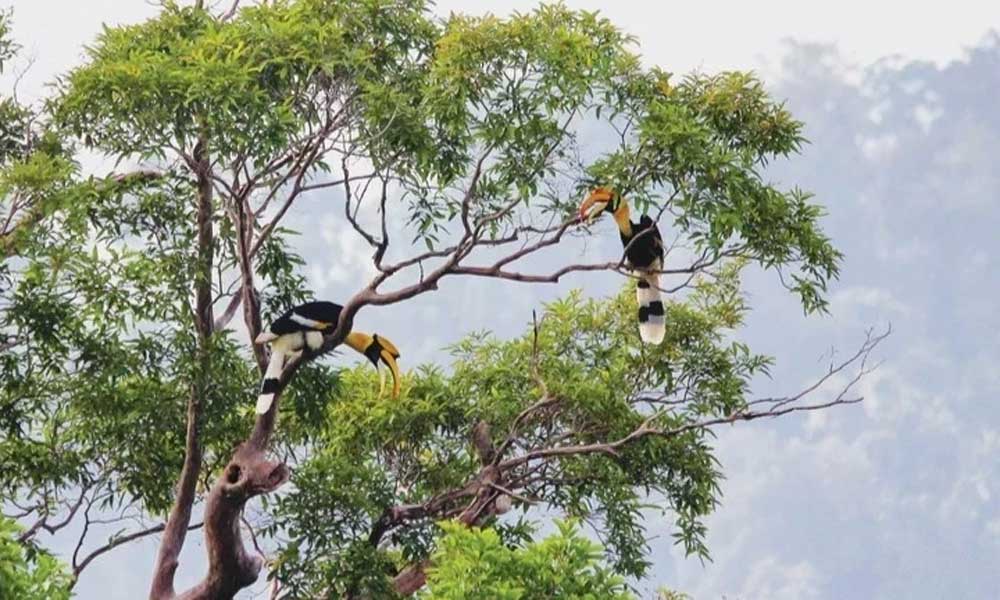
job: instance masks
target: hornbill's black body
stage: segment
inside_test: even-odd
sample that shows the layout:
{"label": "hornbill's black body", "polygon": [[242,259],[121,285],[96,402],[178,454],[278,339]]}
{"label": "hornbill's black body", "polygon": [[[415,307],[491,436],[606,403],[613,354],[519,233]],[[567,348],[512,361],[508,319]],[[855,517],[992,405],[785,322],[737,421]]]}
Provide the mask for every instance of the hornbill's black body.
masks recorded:
{"label": "hornbill's black body", "polygon": [[[286,358],[307,349],[315,351],[322,347],[325,336],[333,333],[338,324],[342,306],[327,301],[313,301],[296,306],[285,312],[256,337],[255,344],[269,343],[271,347],[271,357],[266,371],[256,409],[260,415],[267,412],[279,387],[279,381]],[[400,381],[396,360],[400,355],[395,346],[384,337],[351,331],[344,339],[344,343],[370,360],[377,369],[380,361],[384,362],[392,372],[394,380],[393,394],[398,397]]]}
{"label": "hornbill's black body", "polygon": [[662,237],[656,223],[647,215],[642,215],[638,223],[630,221],[630,206],[620,195],[600,186],[592,191],[580,206],[580,218],[589,221],[604,212],[610,213],[616,222],[624,249],[626,261],[629,267],[638,270],[637,297],[639,308],[638,313],[640,336],[645,343],[658,343],[662,341],[665,331],[665,313],[659,290],[659,271],[663,269],[664,251]]}

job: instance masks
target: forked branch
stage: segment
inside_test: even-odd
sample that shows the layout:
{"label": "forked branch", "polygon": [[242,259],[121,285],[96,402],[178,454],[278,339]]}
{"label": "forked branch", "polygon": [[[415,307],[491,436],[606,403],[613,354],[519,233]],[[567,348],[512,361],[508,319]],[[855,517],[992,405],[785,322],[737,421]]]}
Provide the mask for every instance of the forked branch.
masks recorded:
{"label": "forked branch", "polygon": [[[583,444],[563,444],[567,439],[577,436],[574,432],[548,437],[543,445],[524,449],[518,456],[503,458],[509,449],[528,441],[519,439],[519,429],[533,416],[548,412],[558,413],[559,405],[556,399],[544,395],[522,411],[515,419],[494,460],[484,466],[461,487],[441,492],[420,503],[394,506],[388,509],[374,525],[369,541],[377,546],[389,531],[421,520],[455,518],[467,525],[473,525],[504,510],[496,510],[500,499],[530,504],[545,500],[521,492],[540,481],[547,469],[568,458],[600,453],[616,461],[625,447],[637,444],[647,437],[673,438],[695,430],[708,430],[721,425],[767,418],[776,418],[796,412],[821,410],[863,401],[861,396],[851,396],[851,391],[860,380],[874,369],[869,360],[874,349],[890,334],[889,330],[879,334],[869,333],[857,352],[839,364],[832,365],[828,372],[801,391],[785,397],[756,400],[729,414],[694,420],[679,426],[665,427],[659,425],[667,409],[655,410],[634,430],[620,438]],[[395,592],[405,595],[413,594],[426,583],[427,560],[405,567],[394,579]],[[853,371],[853,374],[837,393],[827,400],[803,402],[834,377]],[[486,424],[477,424],[476,429],[484,429]],[[671,409],[678,408],[678,404],[670,404]]]}

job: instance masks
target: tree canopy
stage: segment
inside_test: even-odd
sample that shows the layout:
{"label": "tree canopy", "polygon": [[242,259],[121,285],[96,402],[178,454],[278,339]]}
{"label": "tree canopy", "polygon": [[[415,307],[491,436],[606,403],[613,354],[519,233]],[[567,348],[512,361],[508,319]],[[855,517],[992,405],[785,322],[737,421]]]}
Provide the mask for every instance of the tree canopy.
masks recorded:
{"label": "tree canopy", "polygon": [[0,588],[7,597],[28,600],[68,600],[70,596],[69,587],[69,576],[62,565],[48,553],[33,547],[23,545],[23,532],[14,522],[4,517],[0,517]]}
{"label": "tree canopy", "polygon": [[[826,284],[837,276],[841,256],[821,230],[822,209],[806,192],[770,184],[762,171],[769,161],[799,151],[802,127],[751,73],[675,75],[641,65],[633,40],[600,15],[551,4],[514,16],[436,16],[424,0],[276,0],[214,12],[199,1],[190,6],[166,1],[158,16],[137,25],[106,27],[41,108],[0,101],[0,206],[7,217],[0,236],[0,491],[28,527],[21,543],[35,545],[73,521],[89,525],[96,513],[147,523],[89,543],[69,560],[73,582],[93,560],[141,536],[163,533],[149,597],[227,598],[257,580],[265,561],[247,547],[240,528],[254,532],[279,597],[363,597],[420,592],[427,598],[458,598],[475,590],[500,597],[629,597],[623,577],[642,577],[650,567],[646,537],[650,510],[668,516],[685,551],[707,558],[704,519],[719,502],[721,473],[711,447],[712,426],[855,401],[845,390],[832,401],[811,403],[805,392],[753,400],[750,385],[773,361],[736,340],[747,307],[740,290],[740,270],[760,266],[798,297],[806,312],[824,311]],[[624,291],[613,298],[589,298],[579,291],[540,309],[518,336],[471,333],[452,348],[452,364],[410,365],[399,400],[379,396],[371,369],[337,369],[321,357],[342,342],[358,313],[435,292],[442,278],[472,277],[508,280],[508,285],[559,282],[566,274],[620,272]],[[284,369],[281,398],[265,416],[252,414],[267,349],[249,343],[271,317],[312,295],[293,233],[282,224],[310,194],[327,196],[359,246],[370,249],[372,277],[343,292],[340,322],[320,352],[308,352]],[[678,237],[666,258],[667,336],[661,345],[643,346],[636,335],[634,281],[620,256],[538,272],[532,258],[588,231],[574,214],[581,195],[596,184],[612,187]],[[190,591],[173,590],[179,553],[191,528],[203,528],[209,555],[204,580]],[[604,541],[602,555],[569,524],[540,542],[533,526],[545,511],[577,519]],[[858,367],[880,338],[870,336],[858,353],[820,378]],[[263,497],[264,516],[252,523],[240,517],[248,499]],[[85,166],[86,155],[113,159],[117,168],[105,175]],[[467,580],[465,565],[476,552],[491,559]],[[0,66],[17,48],[0,42]]]}
{"label": "tree canopy", "polygon": [[635,597],[628,592],[623,578],[600,566],[600,547],[580,535],[572,524],[558,523],[558,533],[524,547],[512,548],[505,545],[493,529],[471,530],[452,523],[442,525],[445,533],[440,539],[434,557],[435,568],[430,571],[428,592],[420,596],[424,598],[438,600],[473,598],[494,598],[505,600],[518,600],[532,598],[582,598],[628,600]]}

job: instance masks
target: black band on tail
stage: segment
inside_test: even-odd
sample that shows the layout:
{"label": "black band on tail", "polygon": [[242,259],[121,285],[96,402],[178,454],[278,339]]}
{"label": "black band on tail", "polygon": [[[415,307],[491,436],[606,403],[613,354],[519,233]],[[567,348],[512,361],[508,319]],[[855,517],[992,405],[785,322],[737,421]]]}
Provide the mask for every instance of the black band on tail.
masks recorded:
{"label": "black band on tail", "polygon": [[279,380],[275,378],[269,378],[263,380],[261,390],[261,394],[275,394],[278,392],[279,384]]}
{"label": "black band on tail", "polygon": [[661,300],[652,301],[648,306],[640,306],[638,310],[638,317],[640,322],[648,322],[652,316],[661,316],[665,315],[664,307]]}

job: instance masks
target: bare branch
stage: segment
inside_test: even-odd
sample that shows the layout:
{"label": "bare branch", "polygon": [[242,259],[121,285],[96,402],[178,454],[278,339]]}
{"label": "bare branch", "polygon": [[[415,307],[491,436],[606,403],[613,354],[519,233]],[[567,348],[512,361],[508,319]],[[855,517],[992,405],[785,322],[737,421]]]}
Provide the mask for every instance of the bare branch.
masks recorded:
{"label": "bare branch", "polygon": [[[360,225],[357,220],[357,210],[352,213],[351,206],[353,199],[352,189],[350,183],[350,179],[349,168],[347,164],[348,160],[346,154],[342,160],[342,166],[345,198],[344,207],[345,217],[357,233],[364,238],[367,243],[374,247],[378,246],[377,240]],[[356,200],[359,209],[364,194]]]}
{"label": "bare branch", "polygon": [[[532,461],[554,457],[600,453],[616,456],[619,448],[647,436],[672,437],[697,429],[707,429],[717,425],[763,418],[774,418],[794,412],[818,410],[835,406],[860,402],[863,398],[846,398],[847,392],[864,376],[872,371],[866,367],[868,355],[892,332],[888,330],[883,334],[873,336],[869,334],[857,353],[836,367],[802,392],[790,397],[773,401],[773,405],[763,410],[749,410],[749,406],[758,405],[763,401],[747,402],[747,409],[725,416],[702,420],[665,430],[656,427],[652,424],[661,413],[654,413],[642,425],[626,436],[611,442],[542,448],[531,451],[523,455],[500,463],[499,468],[504,471]],[[803,405],[795,403],[817,389],[835,373],[841,372],[854,364],[859,364],[859,372],[832,401]]]}
{"label": "bare branch", "polygon": [[[78,581],[81,574],[91,562],[100,556],[120,546],[156,533],[162,532],[166,527],[166,523],[162,523],[152,527],[125,535],[116,535],[110,538],[107,543],[95,549],[86,556],[74,566],[72,581],[70,587],[72,589]],[[188,531],[196,530],[202,527],[203,523],[197,523],[189,526]],[[91,519],[92,524],[97,522]]]}
{"label": "bare branch", "polygon": [[335,187],[346,184],[350,182],[365,181],[378,177],[378,174],[374,173],[353,176],[343,178],[336,180],[327,181],[319,183],[301,186],[300,192],[305,192]]}
{"label": "bare branch", "polygon": [[852,365],[858,362],[859,366],[858,372],[846,385],[837,397],[838,400],[843,398],[861,378],[873,371],[875,367],[867,367],[869,356],[874,349],[892,333],[891,324],[884,333],[874,335],[870,330],[867,334],[865,341],[854,354],[838,364],[830,366],[826,374],[811,385],[794,395],[781,398],[764,398],[749,402],[747,406],[755,406],[765,404],[770,404],[769,410],[774,410],[798,401],[817,390],[835,376],[842,373]]}
{"label": "bare branch", "polygon": [[50,525],[48,522],[49,515],[46,508],[42,509],[44,514],[30,527],[17,538],[20,543],[24,543],[33,537],[41,529],[47,531],[50,535],[55,533],[69,524],[78,512],[84,501],[89,490],[93,485],[87,484],[81,487],[80,495],[71,507],[66,516],[62,521]]}
{"label": "bare branch", "polygon": [[510,497],[518,500],[523,503],[531,505],[538,504],[539,500],[528,498],[502,486],[496,483],[489,483],[490,487]]}
{"label": "bare branch", "polygon": [[[293,180],[292,188],[281,207],[269,223],[262,228],[250,251],[250,256],[254,256],[267,238],[273,231],[298,196],[305,191],[304,179],[310,168],[314,167],[318,158],[323,152],[331,133],[340,125],[340,121],[350,105],[350,99],[346,99],[340,109],[334,114],[329,116],[321,128],[302,147],[297,153],[290,153],[278,163],[293,162],[292,167],[271,186],[271,190],[257,212],[261,213],[288,181]],[[329,182],[315,185],[309,189],[320,189],[320,187],[330,187],[344,182]],[[247,184],[252,186],[260,175]]]}
{"label": "bare branch", "polygon": [[388,180],[383,177],[379,209],[380,213],[381,229],[381,238],[379,242],[375,253],[373,257],[373,261],[376,268],[381,270],[381,264],[389,245],[389,236],[387,228],[387,219],[386,206],[388,194]]}
{"label": "bare branch", "polygon": [[240,4],[240,0],[234,0],[232,5],[228,11],[220,16],[219,19],[220,22],[225,22],[231,19],[236,13]]}
{"label": "bare branch", "polygon": [[233,294],[228,305],[226,307],[221,315],[214,320],[213,330],[218,331],[225,329],[232,320],[242,301],[242,294]]}
{"label": "bare branch", "polygon": [[[544,396],[521,412],[513,422],[506,440],[496,452],[494,461],[480,468],[477,474],[461,487],[439,493],[419,504],[398,505],[387,510],[373,526],[370,540],[375,546],[388,531],[410,521],[456,517],[466,525],[475,524],[487,515],[501,513],[506,507],[497,507],[498,498],[506,496],[528,504],[534,504],[540,500],[517,492],[539,481],[539,474],[555,461],[568,457],[601,453],[617,460],[622,449],[647,437],[671,438],[696,430],[707,430],[720,425],[766,418],[775,418],[795,412],[820,410],[860,402],[861,398],[849,398],[847,394],[856,382],[871,370],[866,364],[867,358],[876,346],[890,333],[878,335],[869,335],[857,353],[831,369],[838,374],[854,365],[858,365],[858,372],[832,400],[806,404],[798,402],[830,378],[830,374],[824,375],[819,382],[792,396],[747,403],[746,408],[727,415],[697,420],[667,429],[657,427],[656,420],[666,413],[660,411],[654,412],[629,434],[614,440],[581,444],[561,445],[564,440],[580,435],[579,430],[548,438],[545,446],[529,450],[519,456],[502,460],[502,456],[513,445],[519,430],[532,414],[557,405],[554,399]],[[427,561],[421,561],[402,570],[393,581],[396,592],[405,595],[414,593],[426,583]],[[751,410],[750,406],[766,402],[772,404],[761,410]],[[469,498],[473,500],[463,506],[459,503]]]}
{"label": "bare branch", "polygon": [[471,180],[463,199],[461,206],[461,219],[467,236],[471,236],[473,232],[469,219],[472,201],[475,196],[478,185],[483,172],[483,165],[492,152],[493,146],[488,146],[477,161]]}

